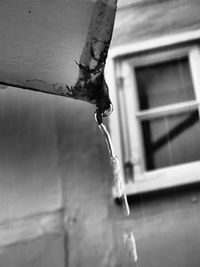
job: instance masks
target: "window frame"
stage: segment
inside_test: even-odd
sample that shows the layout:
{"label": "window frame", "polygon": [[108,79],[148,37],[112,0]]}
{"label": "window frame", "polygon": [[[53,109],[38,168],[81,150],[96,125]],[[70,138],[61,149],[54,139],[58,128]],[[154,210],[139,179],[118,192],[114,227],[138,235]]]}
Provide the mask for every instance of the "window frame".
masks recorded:
{"label": "window frame", "polygon": [[[178,114],[182,112],[187,108],[192,110],[198,108],[200,115],[200,76],[198,72],[200,69],[200,46],[191,43],[191,41],[200,39],[200,30],[195,32],[176,35],[171,38],[159,38],[133,45],[131,53],[130,45],[126,51],[125,45],[122,53],[122,46],[119,50],[115,48],[113,53],[112,48],[107,61],[105,76],[110,89],[110,94],[115,110],[109,119],[110,129],[111,135],[116,153],[120,161],[120,165],[122,173],[125,190],[128,195],[158,190],[175,186],[194,183],[200,181],[200,161],[192,162],[174,166],[166,167],[154,170],[145,170],[144,150],[140,124],[140,120],[161,116],[167,112],[170,114],[174,113]],[[139,103],[137,94],[135,74],[132,67],[145,66],[147,62],[151,64],[188,56],[194,90],[196,99],[195,100],[173,104],[168,106],[158,107],[148,110],[139,111],[138,105]],[[120,117],[118,89],[120,85],[120,80],[122,80],[126,89],[123,96],[126,101],[123,113],[126,114],[129,123],[124,126],[120,124]],[[125,181],[124,164],[124,157],[126,157],[134,164],[134,180],[130,181]],[[123,127],[127,128],[124,131],[129,138],[122,144],[123,139],[122,132]],[[124,143],[128,150],[127,155],[124,155],[123,149]],[[117,197],[115,188],[113,188],[113,195]],[[169,42],[171,39],[171,45]]]}

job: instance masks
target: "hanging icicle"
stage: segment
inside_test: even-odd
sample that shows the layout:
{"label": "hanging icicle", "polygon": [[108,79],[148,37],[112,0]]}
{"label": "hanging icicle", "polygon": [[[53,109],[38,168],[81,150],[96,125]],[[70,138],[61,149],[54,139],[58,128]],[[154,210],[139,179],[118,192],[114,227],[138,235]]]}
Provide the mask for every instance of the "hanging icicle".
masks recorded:
{"label": "hanging icicle", "polygon": [[[122,200],[125,208],[125,212],[126,216],[130,216],[130,210],[126,194],[120,169],[120,166],[119,161],[116,155],[115,155],[113,146],[111,138],[109,133],[106,127],[103,122],[103,117],[110,115],[110,114],[113,110],[113,108],[112,103],[109,109],[110,110],[103,111],[97,108],[95,115],[95,119],[106,141],[109,153],[111,165],[112,167],[114,179],[113,178],[114,187],[117,192],[118,197]],[[138,267],[138,258],[135,238],[133,232],[127,230],[122,232],[123,239],[125,246],[127,249],[128,254],[133,260],[137,265]]]}
{"label": "hanging icicle", "polygon": [[131,231],[124,231],[123,236],[124,240],[124,244],[126,245],[128,252],[129,258],[130,256],[133,260],[133,261],[137,263],[138,259],[136,244],[135,238],[133,232]]}
{"label": "hanging icicle", "polygon": [[106,128],[106,127],[103,123],[102,115],[97,112],[95,114],[96,123],[97,122],[100,129],[103,134],[107,144],[109,152],[111,164],[112,166],[114,178],[114,187],[116,188],[118,195],[119,198],[123,200],[124,206],[125,206],[126,214],[128,217],[130,214],[130,210],[125,191],[121,174],[120,170],[119,161],[117,158],[117,156],[115,155],[111,139],[110,135]]}

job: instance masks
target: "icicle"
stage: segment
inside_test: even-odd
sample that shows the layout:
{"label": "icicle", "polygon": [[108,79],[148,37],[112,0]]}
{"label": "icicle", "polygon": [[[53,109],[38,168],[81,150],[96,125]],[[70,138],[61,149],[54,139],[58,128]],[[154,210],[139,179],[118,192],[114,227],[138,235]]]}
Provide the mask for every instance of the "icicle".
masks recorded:
{"label": "icicle", "polygon": [[[114,178],[114,186],[116,191],[117,189],[117,194],[119,198],[123,199],[123,202],[125,207],[126,215],[129,216],[130,214],[130,210],[126,195],[124,186],[120,170],[120,165],[116,155],[115,156],[114,150],[109,132],[107,131],[106,127],[103,123],[102,116],[96,112],[95,115],[95,119],[100,129],[103,134],[107,144],[109,152],[111,164],[112,166]],[[138,258],[137,254],[136,243],[134,235],[132,231],[127,231],[127,230],[123,232],[123,239],[124,243],[127,247],[128,253],[129,255],[137,265],[138,267]]]}
{"label": "icicle", "polygon": [[114,187],[117,191],[117,194],[119,198],[122,198],[125,206],[126,215],[129,216],[130,214],[130,210],[125,191],[121,176],[120,170],[119,161],[116,156],[115,156],[111,158],[111,164],[113,169],[114,179]]}
{"label": "icicle", "polygon": [[130,231],[124,231],[123,235],[124,243],[127,246],[129,257],[131,257],[136,264],[138,260],[138,258],[136,244],[135,238],[133,233],[132,231],[128,232]]}
{"label": "icicle", "polygon": [[105,124],[104,126],[101,116],[100,119],[97,114],[95,114],[95,118],[101,131],[103,134],[107,144],[109,152],[111,164],[112,166],[114,177],[114,185],[117,191],[118,197],[122,199],[125,207],[127,217],[128,216],[130,215],[130,210],[125,191],[121,175],[120,170],[119,162],[115,154],[114,155],[114,151],[110,135],[106,128]]}

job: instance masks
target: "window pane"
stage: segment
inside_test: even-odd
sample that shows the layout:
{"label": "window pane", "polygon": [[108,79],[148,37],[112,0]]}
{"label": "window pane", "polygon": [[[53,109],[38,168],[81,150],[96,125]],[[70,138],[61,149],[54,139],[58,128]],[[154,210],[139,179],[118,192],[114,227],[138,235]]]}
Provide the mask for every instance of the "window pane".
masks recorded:
{"label": "window pane", "polygon": [[145,151],[146,159],[146,169],[151,170],[163,167],[171,166],[184,163],[200,160],[200,131],[199,114],[197,110],[195,111],[191,111],[183,114],[173,115],[155,119],[144,121],[142,123],[142,130],[143,134]]}
{"label": "window pane", "polygon": [[170,104],[192,100],[195,98],[192,83],[191,75],[189,67],[188,58],[183,58],[167,62],[136,68],[136,79],[138,88],[138,92],[140,105],[140,109],[142,110]]}

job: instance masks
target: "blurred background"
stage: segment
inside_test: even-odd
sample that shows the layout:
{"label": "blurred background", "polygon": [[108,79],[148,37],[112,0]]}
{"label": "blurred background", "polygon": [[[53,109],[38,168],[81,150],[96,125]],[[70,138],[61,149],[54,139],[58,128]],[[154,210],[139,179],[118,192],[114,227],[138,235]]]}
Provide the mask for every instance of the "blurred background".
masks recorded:
{"label": "blurred background", "polygon": [[[120,161],[122,174],[132,214],[126,217],[122,206],[112,193],[113,177],[109,156],[105,141],[94,119],[95,106],[80,101],[1,85],[0,95],[0,266],[5,267],[95,267],[127,267],[132,266],[147,267],[198,267],[200,259],[199,251],[200,239],[200,208],[199,204],[200,192],[200,131],[199,114],[200,92],[200,0],[119,0],[112,42],[109,52],[105,74],[114,108],[114,112],[105,122],[110,130],[116,153]],[[137,246],[138,262],[134,262],[124,241],[123,231],[130,231],[134,233]]]}

